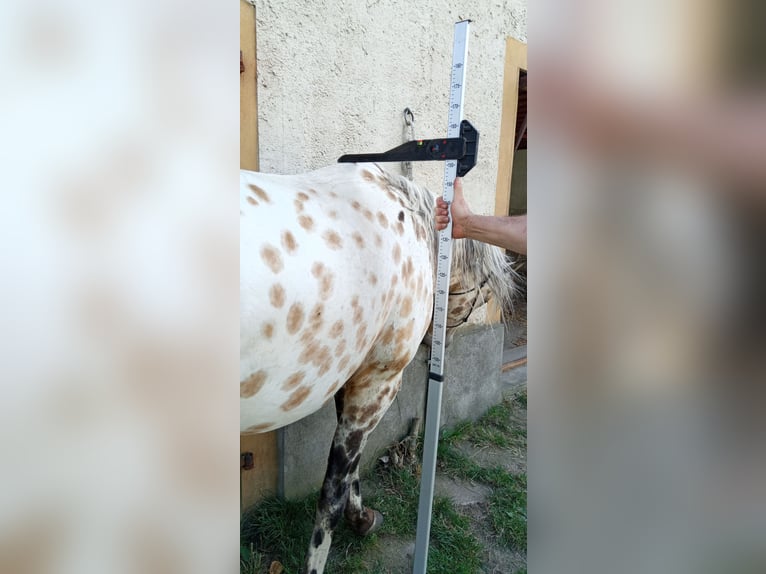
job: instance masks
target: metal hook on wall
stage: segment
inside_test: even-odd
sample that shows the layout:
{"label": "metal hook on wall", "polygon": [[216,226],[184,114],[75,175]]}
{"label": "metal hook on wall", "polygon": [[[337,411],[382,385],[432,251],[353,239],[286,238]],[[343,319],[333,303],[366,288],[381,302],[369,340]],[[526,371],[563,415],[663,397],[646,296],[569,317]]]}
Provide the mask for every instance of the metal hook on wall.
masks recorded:
{"label": "metal hook on wall", "polygon": [[[405,127],[403,136],[404,142],[415,140],[414,133],[414,114],[410,108],[406,107],[403,112],[404,121]],[[406,161],[408,162],[402,162],[402,170],[406,178],[410,180],[413,180],[412,162]]]}

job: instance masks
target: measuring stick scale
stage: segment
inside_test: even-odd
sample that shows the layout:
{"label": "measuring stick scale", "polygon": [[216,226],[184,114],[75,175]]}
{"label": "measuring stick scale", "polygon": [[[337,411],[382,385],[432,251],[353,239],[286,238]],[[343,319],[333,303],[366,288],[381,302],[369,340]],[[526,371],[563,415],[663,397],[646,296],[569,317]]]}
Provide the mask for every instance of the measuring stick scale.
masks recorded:
{"label": "measuring stick scale", "polygon": [[[448,226],[440,232],[439,237],[432,327],[433,331],[430,361],[423,457],[413,573],[426,574],[432,512],[440,420],[446,340],[446,323],[452,252],[452,218]],[[455,23],[454,33],[447,138],[454,138],[460,136],[460,126],[463,116],[465,67],[467,56],[469,19]],[[451,204],[454,197],[454,181],[457,175],[458,164],[457,160],[448,160],[445,164],[443,186],[443,200]]]}

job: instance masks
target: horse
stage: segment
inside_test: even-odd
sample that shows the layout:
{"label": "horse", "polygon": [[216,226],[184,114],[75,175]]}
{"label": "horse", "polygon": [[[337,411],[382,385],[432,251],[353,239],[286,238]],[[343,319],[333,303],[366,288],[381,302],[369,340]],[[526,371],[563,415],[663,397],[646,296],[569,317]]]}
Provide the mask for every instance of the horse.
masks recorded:
{"label": "horse", "polygon": [[[337,420],[306,560],[306,573],[322,574],[335,528],[344,514],[355,533],[365,536],[381,527],[383,516],[362,504],[358,465],[368,437],[394,400],[402,382],[402,375],[428,331],[432,315],[438,236],[434,226],[434,196],[423,187],[372,164],[341,164],[298,175],[281,175],[240,171],[240,424],[242,433],[269,432],[310,415],[331,400],[335,401]],[[467,319],[473,309],[491,295],[506,309],[514,292],[510,261],[500,249],[467,239],[454,241],[447,326],[449,334]]]}

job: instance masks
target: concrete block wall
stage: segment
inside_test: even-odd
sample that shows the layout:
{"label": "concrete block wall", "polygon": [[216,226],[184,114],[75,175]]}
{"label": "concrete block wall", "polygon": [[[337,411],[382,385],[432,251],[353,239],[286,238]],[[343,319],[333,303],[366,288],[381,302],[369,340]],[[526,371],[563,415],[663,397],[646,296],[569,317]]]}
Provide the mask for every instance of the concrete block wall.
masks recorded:
{"label": "concrete block wall", "polygon": [[[450,427],[464,420],[476,420],[489,408],[503,400],[501,374],[503,343],[503,328],[499,325],[467,325],[456,334],[448,350],[445,362],[445,378],[441,416],[441,427]],[[280,473],[280,492],[289,499],[316,492],[320,488],[335,427],[335,403],[330,402],[318,412],[281,430],[280,443],[282,469]],[[424,422],[428,372],[427,365],[430,350],[421,345],[414,359],[405,370],[402,387],[391,407],[370,437],[360,463],[362,474],[370,469],[387,448],[407,435],[413,418],[420,417]]]}

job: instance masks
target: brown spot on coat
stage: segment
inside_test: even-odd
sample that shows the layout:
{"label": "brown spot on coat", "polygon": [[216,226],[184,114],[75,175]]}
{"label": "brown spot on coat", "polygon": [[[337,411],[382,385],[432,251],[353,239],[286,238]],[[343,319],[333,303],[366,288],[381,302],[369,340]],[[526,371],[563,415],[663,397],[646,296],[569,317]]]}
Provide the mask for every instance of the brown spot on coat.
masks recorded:
{"label": "brown spot on coat", "polygon": [[359,249],[363,249],[365,246],[365,244],[363,236],[357,231],[356,231],[352,234],[352,238]]}
{"label": "brown spot on coat", "polygon": [[319,281],[319,291],[320,297],[324,300],[328,298],[332,294],[334,287],[334,275],[326,268],[322,262],[315,262],[312,266],[311,271],[312,275]]}
{"label": "brown spot on coat", "polygon": [[363,323],[357,328],[356,339],[356,347],[357,351],[361,350],[366,344],[366,337],[365,337],[367,329],[367,323]]}
{"label": "brown spot on coat", "polygon": [[395,332],[393,326],[388,326],[385,330],[380,340],[381,344],[386,346],[392,343],[394,336]]}
{"label": "brown spot on coat", "polygon": [[409,343],[412,337],[414,329],[414,322],[410,321],[406,327],[402,328],[398,334],[397,341],[399,343]]}
{"label": "brown spot on coat", "polygon": [[309,314],[309,325],[312,330],[317,331],[322,327],[323,321],[324,305],[318,302],[313,308]]}
{"label": "brown spot on coat", "polygon": [[315,340],[311,340],[303,349],[301,353],[298,358],[299,363],[303,364],[314,361],[319,351],[319,344]]}
{"label": "brown spot on coat", "polygon": [[373,286],[377,285],[378,281],[377,275],[374,273],[369,273],[369,281],[372,286]]}
{"label": "brown spot on coat", "polygon": [[284,267],[281,255],[278,249],[266,243],[261,249],[260,252],[261,257],[264,262],[271,270],[275,274],[279,273]]}
{"label": "brown spot on coat", "polygon": [[294,201],[294,206],[297,213],[301,213],[303,211],[304,207],[304,206],[303,202],[297,199],[295,200]]}
{"label": "brown spot on coat", "polygon": [[333,230],[327,230],[322,236],[326,243],[329,248],[334,250],[338,250],[342,248],[342,240],[339,234]]}
{"label": "brown spot on coat", "polygon": [[363,211],[363,214],[365,218],[371,222],[373,221],[374,217],[371,211],[370,210],[365,208]]}
{"label": "brown spot on coat", "polygon": [[330,338],[336,338],[340,336],[343,332],[343,321],[338,319],[332,326],[329,333]]}
{"label": "brown spot on coat", "polygon": [[412,257],[408,257],[406,262],[402,264],[402,277],[405,284],[409,284],[409,282],[413,275],[414,271],[414,267]]}
{"label": "brown spot on coat", "polygon": [[334,285],[334,276],[328,272],[322,276],[319,282],[320,284],[320,290],[319,294],[321,299],[325,300],[329,298],[333,291]]}
{"label": "brown spot on coat", "polygon": [[400,311],[401,316],[405,317],[409,316],[412,312],[413,305],[413,301],[411,296],[407,296],[403,301],[401,306]]}
{"label": "brown spot on coat", "polygon": [[382,246],[382,236],[381,238],[380,234],[376,233],[374,237],[375,242],[375,246],[378,248],[381,248]]}
{"label": "brown spot on coat", "polygon": [[320,262],[315,262],[311,268],[311,272],[314,277],[318,279],[325,274],[325,268],[324,263]]}
{"label": "brown spot on coat", "polygon": [[344,370],[348,365],[351,359],[350,355],[345,355],[339,362],[337,367],[337,371],[339,372],[343,372]]}
{"label": "brown spot on coat", "polygon": [[305,201],[309,200],[309,195],[303,192],[298,192],[296,195],[297,198],[301,201]]}
{"label": "brown spot on coat", "polygon": [[298,249],[298,244],[293,234],[288,230],[282,232],[281,240],[283,248],[290,254],[292,254]]}
{"label": "brown spot on coat", "polygon": [[345,339],[341,339],[337,344],[335,350],[335,355],[336,357],[340,357],[344,352],[346,347],[346,343]]}
{"label": "brown spot on coat", "polygon": [[267,193],[263,189],[258,186],[254,184],[249,184],[250,190],[255,194],[257,198],[265,202],[270,203],[270,199]]}
{"label": "brown spot on coat", "polygon": [[280,406],[281,409],[286,412],[294,409],[304,402],[310,393],[311,392],[311,388],[307,386],[297,388],[290,396],[289,399]]}
{"label": "brown spot on coat", "polygon": [[388,229],[389,225],[388,219],[386,217],[382,212],[378,211],[376,215],[379,225],[381,225],[384,229]]}
{"label": "brown spot on coat", "polygon": [[298,224],[302,227],[307,231],[312,231],[314,227],[314,221],[312,217],[307,215],[302,215],[298,217]]}
{"label": "brown spot on coat", "polygon": [[398,265],[401,260],[401,247],[398,243],[394,245],[393,254],[393,259],[394,263]]}
{"label": "brown spot on coat", "polygon": [[375,181],[376,178],[374,174],[373,174],[368,170],[364,169],[366,170],[363,170],[361,175],[366,181],[371,182]]}
{"label": "brown spot on coat", "polygon": [[280,284],[276,283],[270,287],[269,292],[269,299],[272,306],[276,308],[280,308],[284,305],[285,299],[285,293],[284,289]]}
{"label": "brown spot on coat", "polygon": [[253,396],[259,392],[265,383],[267,375],[263,369],[257,371],[240,383],[240,398],[248,398]]}
{"label": "brown spot on coat", "polygon": [[304,318],[304,312],[301,303],[295,302],[289,309],[287,317],[287,332],[294,335],[302,326]]}
{"label": "brown spot on coat", "polygon": [[274,331],[274,325],[272,322],[268,322],[262,325],[261,332],[262,334],[265,338],[270,339],[272,338]]}
{"label": "brown spot on coat", "polygon": [[282,391],[289,391],[295,388],[302,382],[305,377],[305,372],[300,371],[293,374],[285,380],[281,387]]}
{"label": "brown spot on coat", "polygon": [[258,206],[259,204],[256,200],[256,199],[251,196],[247,196],[246,199],[248,202],[249,203],[253,205]]}
{"label": "brown spot on coat", "polygon": [[338,380],[330,387],[325,395],[325,398],[335,394],[340,386],[343,384],[343,380]]}
{"label": "brown spot on coat", "polygon": [[400,236],[404,234],[404,226],[401,222],[397,222],[394,226],[394,229],[396,233]]}
{"label": "brown spot on coat", "polygon": [[319,367],[317,375],[321,377],[328,372],[332,364],[332,355],[330,349],[326,346],[321,346],[319,353],[316,363]]}

